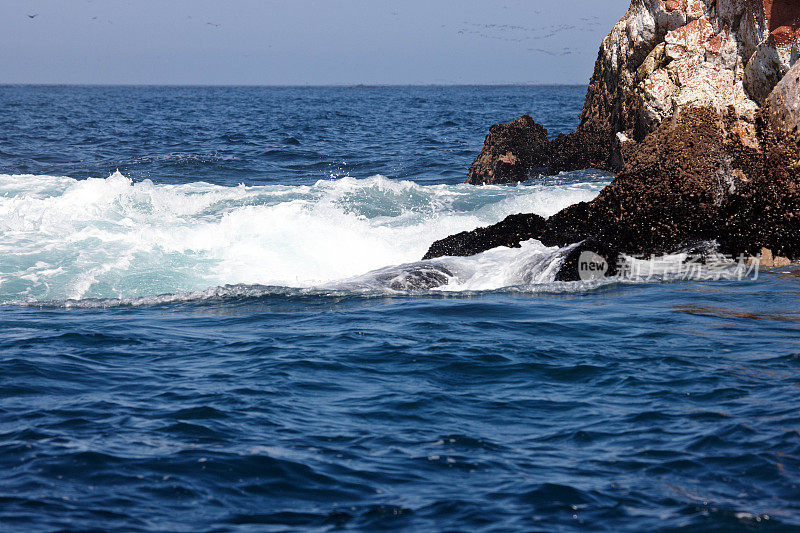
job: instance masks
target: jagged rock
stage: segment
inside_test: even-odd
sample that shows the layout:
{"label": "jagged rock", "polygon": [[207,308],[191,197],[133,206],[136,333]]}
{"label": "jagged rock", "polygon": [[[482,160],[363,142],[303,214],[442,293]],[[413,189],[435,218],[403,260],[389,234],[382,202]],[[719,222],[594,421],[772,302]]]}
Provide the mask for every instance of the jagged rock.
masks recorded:
{"label": "jagged rock", "polygon": [[[577,129],[568,135],[560,135],[548,145],[546,135],[526,133],[526,128],[514,129],[512,144],[491,144],[489,136],[483,150],[470,170],[468,183],[498,183],[520,180],[545,166],[549,173],[586,168],[619,170],[638,142],[654,131],[663,121],[682,109],[708,107],[734,118],[728,128],[747,146],[757,147],[755,120],[758,108],[800,55],[800,2],[793,0],[633,0],[627,12],[602,42]],[[526,149],[505,149],[512,146],[535,146],[534,157],[519,157]],[[621,133],[625,136],[626,146],[616,137]]]}
{"label": "jagged rock", "polygon": [[574,279],[581,252],[641,254],[661,254],[683,249],[700,241],[717,241],[723,253],[754,255],[767,248],[780,265],[800,257],[800,65],[797,61],[800,19],[800,1],[790,0],[634,0],[628,12],[603,42],[577,131],[551,142],[550,169],[622,167],[618,175],[593,201],[576,204],[541,222],[535,215],[515,215],[496,225],[444,239],[429,250],[427,258],[457,250],[462,255],[501,245],[514,246],[532,237],[549,246],[583,243],[568,254],[558,279]]}
{"label": "jagged rock", "polygon": [[[711,107],[719,111],[731,110],[736,119],[733,129],[747,143],[755,145],[754,119],[758,106],[797,58],[800,3],[794,0],[633,0],[628,11],[602,43],[577,131],[606,129],[612,134],[631,131],[635,140],[641,140],[677,110],[688,107]],[[614,152],[609,150],[609,166],[614,166]],[[610,137],[605,146],[611,146],[614,140]]]}
{"label": "jagged rock", "polygon": [[559,172],[588,168],[610,170],[608,158],[608,147],[609,131],[585,129],[567,135],[559,134],[553,142],[548,141],[546,128],[535,122],[528,114],[508,124],[498,124],[491,127],[483,148],[468,171],[467,183],[476,184],[494,184],[524,181],[537,174],[555,174]]}
{"label": "jagged rock", "polygon": [[497,246],[518,246],[522,240],[536,238],[548,246],[562,246],[594,238],[610,248],[632,254],[645,254],[670,252],[698,241],[719,238],[721,211],[731,196],[753,176],[763,174],[763,156],[758,150],[745,146],[733,129],[737,118],[731,114],[721,115],[712,108],[689,108],[680,111],[642,141],[616,178],[592,202],[582,202],[568,207],[544,221],[535,215],[513,215],[497,225],[455,235],[434,243],[425,258],[441,255],[470,255]]}
{"label": "jagged rock", "polygon": [[546,129],[535,121],[527,114],[507,124],[499,124],[492,126],[485,140],[483,149],[476,158],[469,170],[467,182],[473,184],[492,184],[522,181],[529,179],[536,170],[545,171],[549,164],[549,143]]}

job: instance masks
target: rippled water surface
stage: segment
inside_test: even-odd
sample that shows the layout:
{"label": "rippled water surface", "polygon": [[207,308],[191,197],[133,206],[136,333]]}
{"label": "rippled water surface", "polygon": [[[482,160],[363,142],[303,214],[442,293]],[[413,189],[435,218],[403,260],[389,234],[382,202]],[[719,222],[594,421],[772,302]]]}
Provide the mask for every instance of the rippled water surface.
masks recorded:
{"label": "rippled water surface", "polygon": [[55,88],[0,87],[0,526],[5,530],[261,531],[266,530],[660,531],[799,530],[800,520],[800,273],[795,267],[766,271],[748,280],[558,283],[551,281],[563,251],[532,242],[471,257],[419,261],[432,240],[525,211],[549,215],[572,203],[593,198],[611,177],[595,171],[569,173],[520,185],[478,188],[461,184],[489,125],[529,112],[554,134],[574,128],[586,89],[569,87],[425,88]]}

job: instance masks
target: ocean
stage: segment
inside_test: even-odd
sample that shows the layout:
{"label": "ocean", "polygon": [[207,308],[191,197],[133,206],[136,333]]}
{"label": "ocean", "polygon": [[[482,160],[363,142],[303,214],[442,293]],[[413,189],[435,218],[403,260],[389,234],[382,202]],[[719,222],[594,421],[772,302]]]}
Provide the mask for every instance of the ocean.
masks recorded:
{"label": "ocean", "polygon": [[512,185],[475,187],[462,183],[490,125],[529,113],[554,136],[575,129],[586,87],[48,87],[0,86],[0,528],[9,531],[331,531],[335,530],[482,531],[800,531],[800,269],[765,269],[743,278],[727,268],[707,277],[655,276],[564,283],[553,281],[564,252],[533,241],[468,257],[420,261],[432,241],[524,211],[549,216],[572,203],[591,200],[614,176],[589,169]]}

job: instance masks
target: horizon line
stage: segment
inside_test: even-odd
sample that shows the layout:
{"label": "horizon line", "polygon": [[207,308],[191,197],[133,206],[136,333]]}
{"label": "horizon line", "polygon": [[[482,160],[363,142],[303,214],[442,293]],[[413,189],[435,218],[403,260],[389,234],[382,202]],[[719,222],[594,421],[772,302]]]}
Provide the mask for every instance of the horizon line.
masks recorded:
{"label": "horizon line", "polygon": [[576,87],[587,86],[589,83],[535,83],[522,82],[518,83],[385,83],[359,83],[327,84],[217,84],[169,83],[164,84],[158,83],[0,83],[0,88],[25,87],[46,87],[50,88],[69,87],[158,87],[179,88],[228,88],[241,87],[264,88],[381,88],[404,87],[534,87]]}

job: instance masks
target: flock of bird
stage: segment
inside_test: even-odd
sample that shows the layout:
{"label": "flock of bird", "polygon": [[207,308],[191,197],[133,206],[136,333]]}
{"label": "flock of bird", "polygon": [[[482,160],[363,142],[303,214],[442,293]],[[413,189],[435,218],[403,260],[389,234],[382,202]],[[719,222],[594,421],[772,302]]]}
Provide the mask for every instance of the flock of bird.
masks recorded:
{"label": "flock of bird", "polygon": [[[596,29],[601,24],[598,17],[582,17],[579,24],[565,24],[549,25],[537,27],[507,24],[495,24],[475,23],[464,21],[458,30],[458,35],[470,35],[481,38],[519,43],[548,40],[564,32],[579,32]],[[575,53],[577,49],[566,47],[560,50],[551,50],[540,47],[531,47],[526,50],[554,56],[569,55]]]}
{"label": "flock of bird", "polygon": [[[209,26],[217,28],[221,27],[221,24],[210,22],[206,22],[206,25]],[[40,14],[37,13],[33,14],[27,14],[27,17],[32,20],[36,18]],[[98,20],[98,16],[94,16],[90,18],[92,19],[90,20]],[[110,20],[108,22],[112,24],[114,23]],[[193,17],[189,16],[188,18],[189,20]]]}
{"label": "flock of bird", "polygon": [[[590,30],[596,29],[600,25],[599,17],[580,17],[581,24],[561,24],[537,27],[507,24],[483,24],[464,21],[457,31],[458,35],[471,35],[480,38],[521,43],[527,41],[546,40],[554,37],[563,32],[570,32]],[[566,47],[558,51],[538,47],[526,49],[530,51],[555,56],[571,55],[578,50]],[[208,21],[204,25],[220,29],[221,24]],[[35,13],[26,15],[31,20],[36,18],[39,14]],[[400,14],[396,11],[392,11],[393,17]],[[534,16],[542,13],[540,11],[533,11]],[[96,16],[91,20],[97,20]],[[447,25],[442,25],[443,29]]]}
{"label": "flock of bird", "polygon": [[[576,24],[565,24],[547,25],[538,27],[509,24],[462,22],[456,29],[458,35],[475,37],[486,39],[517,43],[522,43],[531,41],[548,40],[564,32],[582,32],[595,30],[601,26],[600,17],[580,17]],[[531,47],[526,50],[553,56],[561,56],[570,55],[579,51],[579,49],[567,47],[557,50],[538,47]],[[537,16],[542,14],[541,10],[535,10],[530,13]],[[399,16],[398,11],[392,11],[392,16]],[[445,29],[448,25],[441,25]],[[502,7],[509,10],[508,6]]]}

